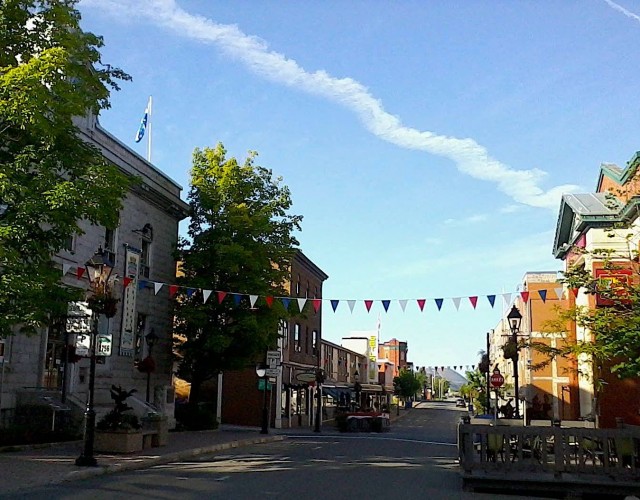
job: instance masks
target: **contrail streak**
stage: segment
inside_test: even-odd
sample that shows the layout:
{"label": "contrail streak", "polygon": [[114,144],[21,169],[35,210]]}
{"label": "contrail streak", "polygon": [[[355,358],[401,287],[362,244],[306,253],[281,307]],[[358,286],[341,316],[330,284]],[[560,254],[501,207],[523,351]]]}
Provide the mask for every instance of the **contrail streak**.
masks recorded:
{"label": "contrail streak", "polygon": [[606,3],[611,7],[616,10],[622,13],[626,16],[639,22],[640,22],[640,16],[633,13],[616,3],[611,0],[602,0]]}

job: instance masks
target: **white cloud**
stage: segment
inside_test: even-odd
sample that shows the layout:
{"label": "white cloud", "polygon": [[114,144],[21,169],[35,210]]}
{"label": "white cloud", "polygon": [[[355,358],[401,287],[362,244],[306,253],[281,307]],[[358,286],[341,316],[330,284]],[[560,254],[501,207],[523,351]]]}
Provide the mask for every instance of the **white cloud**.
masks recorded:
{"label": "white cloud", "polygon": [[637,15],[626,9],[620,5],[616,3],[611,0],[602,0],[606,3],[611,7],[616,10],[622,13],[626,16],[639,22],[640,22],[640,16]]}
{"label": "white cloud", "polygon": [[444,224],[446,225],[458,227],[459,226],[468,226],[468,225],[486,221],[488,218],[486,214],[477,214],[461,219],[456,219],[450,218],[443,221]]}
{"label": "white cloud", "polygon": [[350,78],[336,78],[321,70],[310,72],[299,66],[297,62],[275,51],[270,51],[266,42],[256,37],[247,35],[236,26],[219,24],[202,16],[190,14],[179,7],[174,0],[149,0],[145,2],[131,2],[127,0],[82,0],[82,7],[93,7],[128,18],[142,17],[173,31],[178,35],[214,45],[229,56],[242,62],[252,71],[269,80],[327,98],[352,110],[371,133],[384,140],[403,148],[423,151],[450,159],[460,171],[474,178],[495,183],[500,191],[519,203],[553,210],[557,210],[561,194],[576,191],[578,186],[569,184],[557,186],[545,191],[539,186],[548,174],[536,168],[528,170],[516,170],[490,156],[486,148],[470,138],[455,138],[404,126],[399,118],[387,112],[380,101],[373,96],[364,85]]}

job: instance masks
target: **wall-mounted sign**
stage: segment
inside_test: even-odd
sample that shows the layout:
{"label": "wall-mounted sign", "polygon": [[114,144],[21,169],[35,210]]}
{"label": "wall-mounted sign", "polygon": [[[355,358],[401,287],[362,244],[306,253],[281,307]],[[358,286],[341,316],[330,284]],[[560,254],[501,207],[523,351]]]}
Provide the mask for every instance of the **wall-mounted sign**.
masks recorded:
{"label": "wall-mounted sign", "polygon": [[304,382],[307,383],[311,382],[315,382],[316,378],[316,376],[315,372],[304,372],[296,375],[296,380],[300,382]]}

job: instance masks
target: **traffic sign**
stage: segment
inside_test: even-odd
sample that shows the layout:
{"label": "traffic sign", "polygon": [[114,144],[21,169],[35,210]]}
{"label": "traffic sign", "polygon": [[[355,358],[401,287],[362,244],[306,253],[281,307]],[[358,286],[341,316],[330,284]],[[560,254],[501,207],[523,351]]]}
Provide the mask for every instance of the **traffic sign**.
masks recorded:
{"label": "traffic sign", "polygon": [[499,369],[496,368],[490,378],[490,384],[494,387],[501,387],[504,383],[504,378],[500,372]]}

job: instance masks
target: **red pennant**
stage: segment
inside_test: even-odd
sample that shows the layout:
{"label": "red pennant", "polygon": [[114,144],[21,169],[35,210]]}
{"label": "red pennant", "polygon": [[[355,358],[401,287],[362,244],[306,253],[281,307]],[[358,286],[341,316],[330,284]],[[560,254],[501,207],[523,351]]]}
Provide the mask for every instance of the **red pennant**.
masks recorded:
{"label": "red pennant", "polygon": [[86,268],[78,267],[76,271],[77,278],[80,279],[83,277],[85,270],[85,269]]}
{"label": "red pennant", "polygon": [[573,288],[572,291],[574,295],[574,297],[578,297],[577,296],[579,292],[579,288]]}
{"label": "red pennant", "polygon": [[529,297],[529,292],[527,291],[521,291],[520,294],[525,304],[526,302],[527,304]]}
{"label": "red pennant", "polygon": [[469,299],[474,309],[475,309],[477,304],[478,298],[477,296],[471,296],[473,297],[469,297]]}
{"label": "red pennant", "polygon": [[365,300],[365,305],[368,312],[370,312],[371,306],[372,308],[373,300]]}
{"label": "red pennant", "polygon": [[313,299],[312,302],[314,310],[317,313],[320,308],[321,304],[321,299]]}
{"label": "red pennant", "polygon": [[217,294],[217,298],[219,303],[223,303],[222,302],[227,294],[228,293],[224,292],[218,291]]}
{"label": "red pennant", "polygon": [[124,288],[128,288],[127,287],[133,280],[132,278],[128,277],[124,277],[123,280],[123,284]]}
{"label": "red pennant", "polygon": [[169,297],[172,298],[174,297],[177,292],[179,287],[176,285],[169,285]]}
{"label": "red pennant", "polygon": [[270,307],[271,309],[274,300],[273,296],[267,296],[266,295],[265,300],[269,308]]}
{"label": "red pennant", "polygon": [[426,299],[417,299],[417,302],[421,311],[423,311],[426,301]]}

